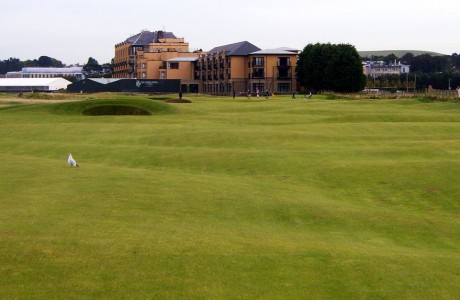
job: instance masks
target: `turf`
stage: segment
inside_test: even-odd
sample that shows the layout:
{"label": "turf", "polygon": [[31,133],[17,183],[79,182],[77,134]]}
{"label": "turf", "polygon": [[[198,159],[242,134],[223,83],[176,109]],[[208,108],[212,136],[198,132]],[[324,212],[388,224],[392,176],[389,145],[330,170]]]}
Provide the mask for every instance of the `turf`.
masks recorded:
{"label": "turf", "polygon": [[[83,101],[53,104],[19,105],[11,103],[0,108],[0,299],[44,298],[193,299],[360,299],[456,299],[460,293],[460,188],[460,104],[456,102],[426,102],[415,99],[366,101],[313,99],[308,101],[279,96],[268,100],[198,96],[186,96],[192,103],[168,103],[156,97],[102,94]],[[149,116],[84,116],[88,107],[105,106],[121,105],[142,108]],[[70,151],[81,167],[69,168],[65,157]]]}

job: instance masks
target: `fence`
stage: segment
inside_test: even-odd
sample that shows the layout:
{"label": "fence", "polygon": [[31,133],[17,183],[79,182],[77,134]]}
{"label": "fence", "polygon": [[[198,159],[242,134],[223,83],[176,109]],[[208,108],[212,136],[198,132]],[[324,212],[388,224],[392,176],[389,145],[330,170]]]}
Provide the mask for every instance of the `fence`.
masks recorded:
{"label": "fence", "polygon": [[[340,96],[351,98],[362,99],[384,99],[407,98],[422,98],[445,99],[460,99],[459,94],[457,90],[444,90],[426,89],[413,91],[397,90],[368,89],[358,93],[330,93],[335,95]],[[328,93],[323,91],[323,95]]]}

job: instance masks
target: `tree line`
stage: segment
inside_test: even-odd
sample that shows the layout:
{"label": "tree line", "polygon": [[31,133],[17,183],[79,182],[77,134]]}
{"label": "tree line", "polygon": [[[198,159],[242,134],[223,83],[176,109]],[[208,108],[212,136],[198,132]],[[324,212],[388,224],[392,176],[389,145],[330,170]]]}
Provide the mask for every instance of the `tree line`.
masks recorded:
{"label": "tree line", "polygon": [[[450,56],[446,55],[432,55],[428,54],[414,55],[409,52],[398,58],[394,53],[387,56],[360,57],[354,46],[347,44],[308,44],[299,55],[298,65],[296,70],[298,79],[304,90],[340,92],[344,93],[361,91],[365,88],[380,88],[420,90],[429,88],[446,90],[457,88],[460,84],[460,56],[456,52]],[[375,78],[367,77],[363,74],[362,62],[371,60],[376,61],[383,61],[389,64],[397,61],[410,66],[410,73],[398,75],[386,75]]]}
{"label": "tree line", "polygon": [[390,54],[386,56],[382,56],[362,57],[361,59],[364,61],[383,61],[387,63],[391,63],[395,61],[399,61],[404,64],[410,65],[411,72],[420,73],[437,73],[441,72],[446,73],[460,71],[460,56],[456,53],[449,55],[437,55],[423,54],[415,56],[415,55],[409,52],[400,57],[399,57],[394,54]]}
{"label": "tree line", "polygon": [[389,87],[401,89],[414,89],[418,90],[425,89],[431,86],[432,88],[445,90],[454,89],[460,85],[460,56],[456,53],[450,55],[438,55],[422,54],[416,56],[409,52],[398,58],[395,54],[384,56],[362,57],[363,61],[373,60],[374,61],[383,61],[386,63],[391,63],[397,61],[410,66],[410,73],[398,75],[387,75],[376,78],[368,78],[366,87]]}
{"label": "tree line", "polygon": [[0,74],[5,74],[8,72],[12,72],[21,71],[22,68],[27,67],[64,67],[65,65],[60,61],[56,59],[46,56],[40,56],[38,59],[22,61],[17,58],[11,58],[4,60],[0,61]]}
{"label": "tree line", "polygon": [[[11,58],[4,60],[0,61],[0,74],[5,74],[8,72],[16,72],[21,70],[26,67],[54,67],[58,68],[67,66],[58,60],[47,56],[40,56],[38,59],[22,61],[17,58]],[[104,68],[111,69],[111,64],[106,64],[100,65],[96,59],[90,57],[87,63],[83,66],[83,70],[90,73],[96,73],[102,71]]]}

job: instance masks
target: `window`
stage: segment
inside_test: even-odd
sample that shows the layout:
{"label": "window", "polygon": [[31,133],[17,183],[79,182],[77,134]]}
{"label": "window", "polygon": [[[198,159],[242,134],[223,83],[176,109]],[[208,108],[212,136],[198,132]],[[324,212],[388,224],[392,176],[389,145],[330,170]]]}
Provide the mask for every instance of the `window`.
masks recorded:
{"label": "window", "polygon": [[278,57],[278,66],[288,66],[290,65],[289,61],[289,57]]}
{"label": "window", "polygon": [[253,57],[252,64],[254,66],[264,66],[264,57]]}
{"label": "window", "polygon": [[278,83],[278,92],[290,92],[291,88],[290,87],[290,83]]}
{"label": "window", "polygon": [[264,69],[262,68],[256,68],[258,69],[253,69],[252,77],[255,78],[264,78]]}
{"label": "window", "polygon": [[278,70],[278,78],[290,78],[290,69],[280,68]]}
{"label": "window", "polygon": [[169,65],[170,69],[179,69],[179,63],[177,62],[171,62]]}

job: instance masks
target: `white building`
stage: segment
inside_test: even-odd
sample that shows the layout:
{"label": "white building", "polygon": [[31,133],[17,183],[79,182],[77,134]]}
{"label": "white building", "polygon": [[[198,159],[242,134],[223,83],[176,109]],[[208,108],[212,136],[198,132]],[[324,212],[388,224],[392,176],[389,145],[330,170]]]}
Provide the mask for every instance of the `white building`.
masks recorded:
{"label": "white building", "polygon": [[363,71],[366,76],[375,77],[386,75],[398,75],[405,74],[410,72],[410,66],[408,65],[401,64],[401,62],[396,62],[388,64],[382,61],[368,61],[363,63]]}
{"label": "white building", "polygon": [[56,78],[8,78],[0,79],[0,92],[30,92],[35,91],[48,92],[55,91],[63,89],[67,89],[67,87],[71,82],[63,78],[54,77]]}
{"label": "white building", "polygon": [[26,67],[21,69],[23,71],[15,72],[9,72],[6,74],[6,78],[43,78],[64,77],[74,77],[78,80],[81,80],[85,78],[84,74],[83,67],[67,67],[61,68],[43,67]]}

